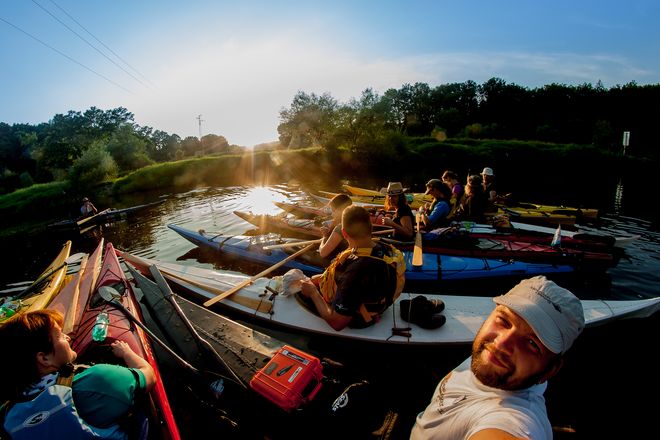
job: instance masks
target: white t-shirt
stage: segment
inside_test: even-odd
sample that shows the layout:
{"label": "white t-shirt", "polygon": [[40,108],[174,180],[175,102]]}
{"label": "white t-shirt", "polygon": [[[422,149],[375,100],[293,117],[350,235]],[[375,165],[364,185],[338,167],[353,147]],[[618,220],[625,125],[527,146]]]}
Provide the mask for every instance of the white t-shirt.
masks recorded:
{"label": "white t-shirt", "polygon": [[514,436],[537,440],[552,440],[552,429],[548,419],[543,395],[548,383],[536,385],[521,391],[505,391],[483,385],[470,370],[471,358],[468,358],[452,372],[450,377],[442,380],[436,389],[430,403],[423,413],[419,413],[411,433],[411,440],[421,440],[436,439],[449,440],[453,439],[464,440],[482,430],[492,428],[500,429]]}

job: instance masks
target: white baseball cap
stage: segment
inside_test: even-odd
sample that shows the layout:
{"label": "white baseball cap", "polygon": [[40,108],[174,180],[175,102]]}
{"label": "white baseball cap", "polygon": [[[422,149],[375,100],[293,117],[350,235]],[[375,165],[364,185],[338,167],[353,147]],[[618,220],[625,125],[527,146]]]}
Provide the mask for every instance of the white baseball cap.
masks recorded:
{"label": "white baseball cap", "polygon": [[571,347],[574,341],[584,328],[585,320],[581,301],[570,291],[549,280],[544,276],[538,276],[522,281],[504,295],[493,298],[495,303],[506,306],[526,321],[543,344],[552,352],[557,354],[564,353]]}

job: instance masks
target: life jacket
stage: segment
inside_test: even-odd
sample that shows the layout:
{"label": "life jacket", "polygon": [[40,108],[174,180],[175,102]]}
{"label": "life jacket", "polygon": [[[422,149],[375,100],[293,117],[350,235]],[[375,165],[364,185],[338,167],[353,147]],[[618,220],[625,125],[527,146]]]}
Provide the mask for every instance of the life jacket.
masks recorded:
{"label": "life jacket", "polygon": [[73,378],[73,374],[65,377],[59,376],[56,382],[44,390],[31,400],[18,402],[6,402],[0,409],[0,427],[4,428],[4,433],[14,440],[46,439],[55,440],[117,439],[123,440],[129,437],[117,424],[107,428],[98,428],[85,423],[78,414],[73,401],[71,385]]}
{"label": "life jacket", "polygon": [[[337,289],[337,285],[335,281],[335,273],[338,267],[346,263],[349,258],[369,258],[380,261],[394,268],[396,272],[396,289],[392,292],[386,292],[382,295],[382,299],[376,303],[363,303],[360,307],[359,311],[363,319],[368,323],[375,319],[398,298],[403,290],[405,282],[405,274],[406,266],[403,254],[393,246],[385,243],[378,243],[384,250],[382,257],[372,255],[372,248],[354,248],[346,249],[335,257],[322,275],[319,281],[319,289],[324,299],[328,304],[332,303],[336,295]],[[366,306],[380,304],[380,312],[369,311]]]}

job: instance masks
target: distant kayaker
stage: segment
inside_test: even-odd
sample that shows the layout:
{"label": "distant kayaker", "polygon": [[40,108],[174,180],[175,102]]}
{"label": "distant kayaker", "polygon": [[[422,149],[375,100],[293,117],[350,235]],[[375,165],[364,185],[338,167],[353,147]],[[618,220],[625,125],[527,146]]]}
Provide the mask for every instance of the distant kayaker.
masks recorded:
{"label": "distant kayaker", "polygon": [[384,206],[385,212],[394,211],[394,217],[390,217],[384,214],[380,219],[382,225],[390,227],[394,229],[394,233],[393,238],[400,241],[409,241],[413,239],[415,230],[414,227],[415,219],[407,200],[404,188],[400,182],[389,182],[386,192],[387,196]]}
{"label": "distant kayaker", "polygon": [[361,328],[374,324],[385,310],[389,307],[402,291],[405,280],[405,263],[402,253],[391,245],[373,242],[372,237],[372,225],[370,213],[363,207],[353,205],[345,208],[342,217],[342,233],[347,240],[350,248],[339,254],[321,276],[302,283],[302,295],[310,299],[319,315],[334,329],[338,331],[346,327]]}
{"label": "distant kayaker", "polygon": [[553,438],[552,426],[549,422],[543,395],[547,387],[547,381],[561,369],[564,355],[584,328],[585,320],[581,302],[574,294],[542,276],[537,276],[521,282],[504,295],[493,298],[496,306],[475,336],[470,357],[441,380],[427,408],[417,416],[411,435],[411,440],[441,439],[445,440],[481,438],[549,440]]}
{"label": "distant kayaker", "polygon": [[352,200],[347,194],[337,194],[329,201],[328,206],[332,212],[332,220],[329,226],[321,226],[321,231],[323,235],[321,243],[319,246],[319,254],[324,258],[330,258],[347,248],[347,243],[342,234],[342,229],[341,220],[344,209],[352,204]]}
{"label": "distant kayaker", "polygon": [[98,211],[97,209],[90,200],[86,197],[85,196],[82,200],[82,205],[80,209],[81,215],[84,217],[88,217],[93,215],[97,213]]}
{"label": "distant kayaker", "polygon": [[482,179],[484,191],[487,197],[488,204],[487,205],[486,212],[493,212],[497,211],[497,207],[495,205],[497,198],[497,193],[495,181],[495,177],[493,169],[485,166],[481,174]]}
{"label": "distant kayaker", "polygon": [[7,355],[0,364],[0,372],[6,380],[0,390],[1,402],[7,402],[0,412],[0,425],[14,440],[41,438],[73,439],[92,438],[121,439],[128,437],[124,429],[136,402],[144,402],[146,392],[154,386],[156,378],[153,368],[147,361],[134,352],[125,341],[115,341],[109,347],[122,365],[100,363],[77,371],[79,367],[72,364],[78,355],[70,346],[70,337],[62,332],[64,318],[60,312],[46,309],[17,314],[0,326],[0,343]]}
{"label": "distant kayaker", "polygon": [[420,221],[423,230],[428,231],[441,227],[447,226],[448,222],[447,218],[451,209],[449,201],[451,196],[449,188],[438,179],[430,179],[426,185],[426,194],[433,196],[433,202],[420,208]]}

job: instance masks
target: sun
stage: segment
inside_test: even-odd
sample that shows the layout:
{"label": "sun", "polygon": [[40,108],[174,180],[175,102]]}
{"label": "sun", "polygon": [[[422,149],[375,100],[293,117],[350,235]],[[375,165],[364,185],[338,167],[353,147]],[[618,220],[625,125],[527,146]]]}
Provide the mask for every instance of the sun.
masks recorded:
{"label": "sun", "polygon": [[251,211],[255,214],[269,214],[273,215],[279,212],[281,210],[275,206],[273,202],[284,202],[287,200],[286,196],[281,193],[262,186],[259,186],[249,189],[243,201],[247,206],[251,206]]}

